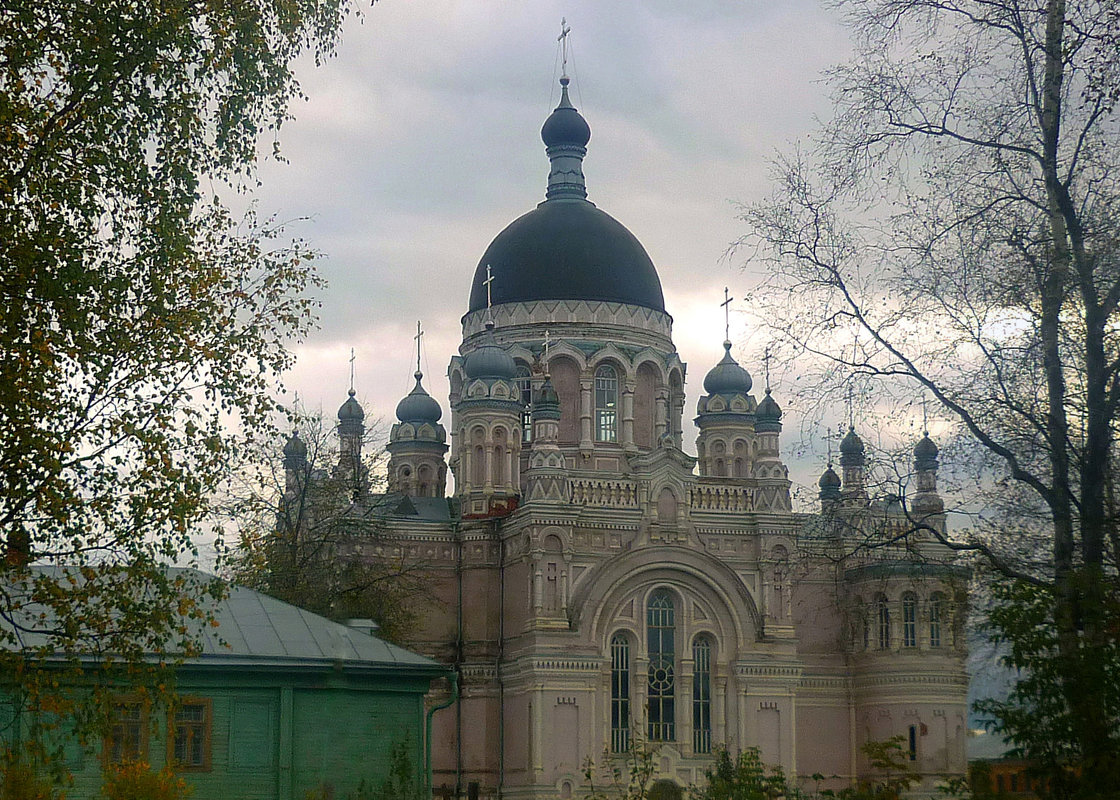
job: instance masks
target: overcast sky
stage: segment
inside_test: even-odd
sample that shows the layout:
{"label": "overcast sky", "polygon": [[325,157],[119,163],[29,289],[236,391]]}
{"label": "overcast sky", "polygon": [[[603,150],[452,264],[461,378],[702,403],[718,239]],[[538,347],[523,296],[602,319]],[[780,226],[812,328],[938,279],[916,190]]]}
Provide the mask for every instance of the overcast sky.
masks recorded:
{"label": "overcast sky", "polygon": [[[548,163],[538,131],[558,99],[558,36],[562,16],[571,25],[569,65],[573,101],[593,129],[584,168],[590,200],[628,227],[644,245],[658,269],[681,358],[688,363],[685,450],[695,452],[692,419],[705,372],[721,357],[723,287],[739,298],[752,279],[739,257],[725,258],[729,244],[744,232],[735,208],[768,194],[768,161],[811,133],[830,108],[821,72],[847,57],[847,37],[836,14],[812,0],[535,1],[381,0],[348,22],[336,57],[317,69],[305,63],[297,70],[307,101],[297,101],[280,138],[287,163],[266,162],[260,172],[259,211],[297,222],[291,229],[326,254],[318,267],[330,285],[322,292],[321,328],[297,349],[299,362],[287,382],[305,404],[333,415],[347,394],[349,348],[356,350],[356,388],[369,416],[392,420],[396,402],[412,388],[415,322],[423,320],[425,385],[448,413],[447,363],[457,350],[473,272],[487,245],[506,225],[544,199]],[[766,343],[753,322],[766,311],[739,302],[730,322],[735,355],[762,386],[761,357]],[[796,443],[799,411],[784,400],[779,382],[773,392],[785,409],[788,447]],[[814,483],[823,463],[812,456],[792,464],[795,480]]]}

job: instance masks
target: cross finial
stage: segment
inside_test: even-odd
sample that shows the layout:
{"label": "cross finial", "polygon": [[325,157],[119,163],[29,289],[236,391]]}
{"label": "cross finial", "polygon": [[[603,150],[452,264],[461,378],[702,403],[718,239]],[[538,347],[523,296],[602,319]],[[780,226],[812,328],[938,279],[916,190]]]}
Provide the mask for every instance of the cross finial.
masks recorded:
{"label": "cross finial", "polygon": [[928,397],[923,394],[922,403],[923,425],[923,435],[928,436]]}
{"label": "cross finial", "polygon": [[491,266],[487,263],[486,270],[487,277],[483,282],[486,287],[487,293],[487,305],[488,311],[492,306],[492,298],[491,285],[494,280],[492,273]]}
{"label": "cross finial", "polygon": [[852,381],[849,380],[847,392],[848,418],[849,428],[854,430],[854,389]]}
{"label": "cross finial", "polygon": [[413,337],[416,341],[416,351],[417,365],[416,372],[421,373],[421,339],[424,334],[421,327],[421,323],[418,319],[417,324],[417,334]]}
{"label": "cross finial", "polygon": [[724,292],[725,298],[724,302],[720,304],[724,309],[725,313],[725,340],[730,342],[729,331],[729,309],[730,303],[735,299],[729,296],[729,288],[725,287]]}
{"label": "cross finial", "polygon": [[351,348],[349,363],[350,372],[349,393],[350,397],[355,395],[355,352],[354,348]]}
{"label": "cross finial", "polygon": [[830,432],[826,432],[823,437],[826,441],[827,449],[828,466],[832,467],[832,453],[831,446],[833,440],[841,440],[843,433],[843,428],[841,423],[835,433]]}
{"label": "cross finial", "polygon": [[567,78],[566,68],[567,62],[567,38],[572,29],[566,24],[566,18],[562,18],[561,28],[561,32],[557,39],[562,48],[562,77]]}
{"label": "cross finial", "polygon": [[763,362],[764,360],[765,389],[766,393],[770,394],[770,370],[771,348],[768,344],[764,350]]}

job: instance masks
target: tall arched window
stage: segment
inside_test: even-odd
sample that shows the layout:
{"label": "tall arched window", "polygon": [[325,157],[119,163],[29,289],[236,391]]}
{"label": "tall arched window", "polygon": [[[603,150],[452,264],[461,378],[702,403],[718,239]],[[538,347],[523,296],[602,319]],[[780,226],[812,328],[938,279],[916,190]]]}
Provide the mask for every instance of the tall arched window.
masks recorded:
{"label": "tall arched window", "polygon": [[530,371],[526,366],[518,366],[515,379],[520,395],[520,400],[522,407],[521,415],[522,441],[526,443],[532,441],[532,395]]}
{"label": "tall arched window", "polygon": [[624,634],[618,633],[613,636],[610,643],[611,661],[611,751],[616,753],[627,752],[630,747],[630,684],[631,680],[630,665],[630,643]]}
{"label": "tall arched window", "polygon": [[692,650],[694,665],[693,692],[693,742],[694,752],[698,754],[706,754],[711,752],[712,740],[711,713],[711,677],[712,649],[710,641],[705,637],[698,637],[694,640]]}
{"label": "tall arched window", "polygon": [[647,608],[647,629],[649,662],[648,675],[648,740],[653,741],[675,741],[675,629],[675,611],[672,597],[667,591],[658,590],[651,595]]}
{"label": "tall arched window", "polygon": [[944,596],[940,593],[935,593],[930,597],[929,614],[929,629],[930,647],[938,647],[942,646],[942,624],[945,613],[945,601]]}
{"label": "tall arched window", "polygon": [[905,593],[902,598],[903,647],[912,648],[917,646],[917,597],[912,593]]}
{"label": "tall arched window", "polygon": [[596,440],[604,442],[617,442],[618,383],[617,373],[613,367],[604,365],[596,369],[594,382],[595,418]]}
{"label": "tall arched window", "polygon": [[877,637],[877,644],[879,649],[885,650],[890,648],[891,644],[891,627],[890,610],[887,598],[881,594],[876,597]]}

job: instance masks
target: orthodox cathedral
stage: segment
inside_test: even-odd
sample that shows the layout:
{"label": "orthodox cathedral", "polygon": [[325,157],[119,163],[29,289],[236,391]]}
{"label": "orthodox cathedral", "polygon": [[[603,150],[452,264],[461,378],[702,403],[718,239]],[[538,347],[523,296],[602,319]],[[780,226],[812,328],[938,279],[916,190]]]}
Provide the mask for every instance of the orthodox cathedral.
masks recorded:
{"label": "orthodox cathedral", "polygon": [[[767,385],[757,399],[751,375],[732,356],[729,340],[714,355],[696,409],[696,457],[684,452],[685,366],[678,357],[657,271],[642,244],[621,224],[587,199],[582,163],[591,134],[562,80],[562,99],[541,130],[550,166],[544,202],[508,225],[486,249],[474,274],[459,352],[450,359],[449,416],[425,390],[418,370],[415,387],[398,405],[388,444],[388,493],[359,492],[354,501],[376,519],[381,533],[354,545],[364,555],[422,563],[434,596],[411,647],[455,669],[459,690],[437,698],[432,745],[435,795],[516,798],[581,797],[587,760],[599,766],[637,746],[653,751],[654,778],[684,787],[701,780],[715,748],[759,748],[763,760],[802,780],[817,772],[834,788],[874,774],[860,745],[896,736],[928,795],[941,778],[965,773],[966,679],[961,625],[964,577],[934,536],[946,523],[937,487],[938,449],[926,435],[915,445],[908,497],[869,497],[863,443],[854,427],[840,443],[840,476],[829,466],[820,479],[816,513],[794,513],[780,443],[783,412]],[[362,408],[352,394],[339,411],[342,461],[357,469],[364,427]],[[306,449],[295,436],[284,450],[290,478],[306,463]],[[448,467],[454,475],[454,496],[446,496]]]}

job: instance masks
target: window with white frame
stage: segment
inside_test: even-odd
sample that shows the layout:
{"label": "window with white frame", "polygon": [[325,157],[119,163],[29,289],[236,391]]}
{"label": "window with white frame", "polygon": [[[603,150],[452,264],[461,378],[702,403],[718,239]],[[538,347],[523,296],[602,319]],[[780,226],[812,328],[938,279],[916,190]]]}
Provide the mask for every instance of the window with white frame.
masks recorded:
{"label": "window with white frame", "polygon": [[596,440],[602,442],[618,442],[618,380],[617,373],[614,368],[608,365],[602,365],[595,371],[594,386],[595,428]]}

